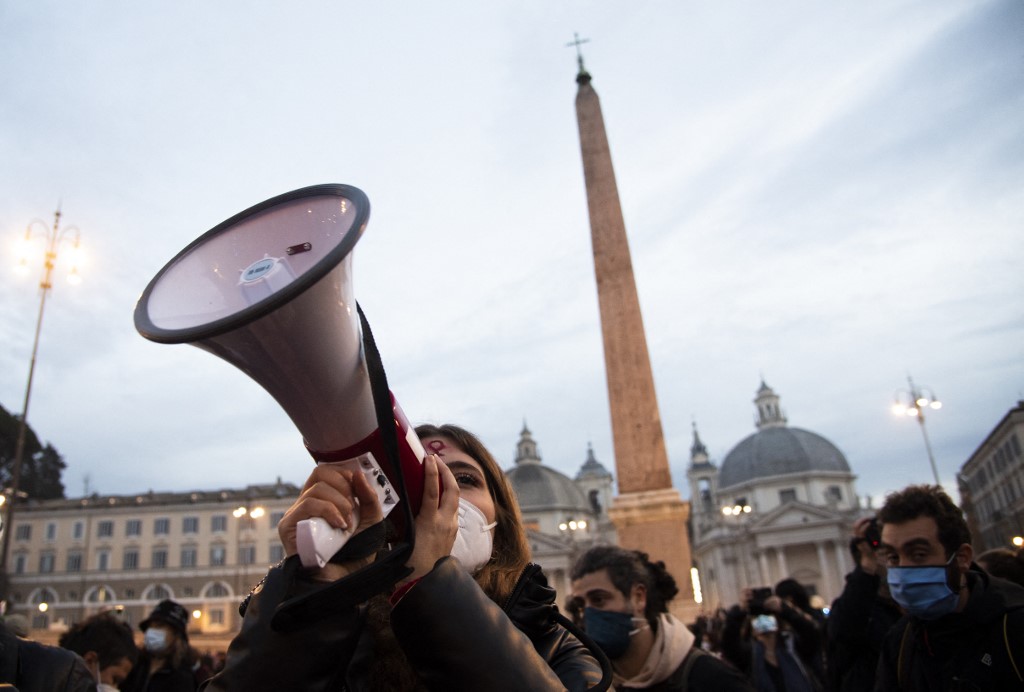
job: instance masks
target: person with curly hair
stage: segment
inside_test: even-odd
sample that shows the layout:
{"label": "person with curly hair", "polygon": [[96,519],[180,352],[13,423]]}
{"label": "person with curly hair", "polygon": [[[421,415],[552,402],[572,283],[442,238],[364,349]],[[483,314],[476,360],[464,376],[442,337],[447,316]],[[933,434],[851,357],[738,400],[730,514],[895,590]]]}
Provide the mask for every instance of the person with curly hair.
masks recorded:
{"label": "person with curly hair", "polygon": [[586,551],[576,562],[571,570],[572,594],[583,607],[582,619],[587,635],[598,644],[612,661],[614,687],[619,690],[642,689],[669,692],[688,690],[692,692],[752,692],[752,688],[738,671],[725,662],[695,646],[695,636],[685,624],[669,613],[667,605],[679,591],[674,578],[666,569],[663,561],[651,562],[645,553],[612,546],[597,546]]}
{"label": "person with curly hair", "polygon": [[937,485],[914,485],[888,495],[877,517],[881,525],[880,555],[884,556],[889,593],[906,614],[886,635],[878,665],[875,689],[881,692],[893,690],[935,691],[952,689],[1003,690],[1024,690],[1024,589],[1005,580],[993,579],[975,564],[970,532],[960,507]]}

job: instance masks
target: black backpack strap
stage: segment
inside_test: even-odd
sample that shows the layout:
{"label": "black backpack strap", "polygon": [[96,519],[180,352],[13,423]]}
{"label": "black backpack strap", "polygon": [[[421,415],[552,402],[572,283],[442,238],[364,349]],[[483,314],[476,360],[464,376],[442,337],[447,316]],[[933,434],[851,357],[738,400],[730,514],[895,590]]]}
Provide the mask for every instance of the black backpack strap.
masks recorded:
{"label": "black backpack strap", "polygon": [[693,645],[690,651],[687,655],[684,664],[682,672],[682,683],[681,692],[687,692],[688,688],[689,678],[691,670],[699,658],[708,654],[699,647]]}

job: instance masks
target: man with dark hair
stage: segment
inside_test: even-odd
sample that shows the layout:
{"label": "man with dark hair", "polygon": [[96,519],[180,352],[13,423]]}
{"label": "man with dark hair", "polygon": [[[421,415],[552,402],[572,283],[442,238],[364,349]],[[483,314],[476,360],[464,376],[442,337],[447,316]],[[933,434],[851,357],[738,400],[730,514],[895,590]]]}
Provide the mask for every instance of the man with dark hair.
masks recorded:
{"label": "man with dark hair", "polygon": [[970,533],[961,511],[939,486],[920,485],[890,494],[878,515],[881,528],[880,554],[884,556],[890,594],[906,614],[886,635],[878,665],[875,691],[904,690],[1024,690],[1024,589],[1003,580],[993,579],[974,564]]}
{"label": "man with dark hair", "polygon": [[590,549],[577,560],[571,572],[572,594],[583,607],[582,619],[587,635],[611,658],[614,685],[617,690],[644,689],[666,692],[754,692],[752,688],[738,671],[728,664],[705,652],[695,644],[695,636],[684,624],[669,613],[667,603],[679,592],[675,580],[661,561],[651,562],[645,553],[612,546],[598,546]]}
{"label": "man with dark hair", "polygon": [[105,692],[118,689],[130,672],[138,657],[138,652],[131,627],[109,612],[104,612],[95,615],[75,625],[58,639],[60,646],[75,652],[81,656],[96,680],[99,692]]}

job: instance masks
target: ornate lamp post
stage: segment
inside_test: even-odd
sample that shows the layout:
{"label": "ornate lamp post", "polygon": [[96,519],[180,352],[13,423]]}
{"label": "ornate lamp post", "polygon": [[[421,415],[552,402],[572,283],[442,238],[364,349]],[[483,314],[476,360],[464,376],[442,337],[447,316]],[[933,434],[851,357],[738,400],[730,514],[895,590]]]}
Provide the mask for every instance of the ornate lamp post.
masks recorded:
{"label": "ornate lamp post", "polygon": [[40,301],[28,376],[13,464],[11,482],[8,492],[11,496],[4,506],[3,539],[0,555],[0,574],[4,576],[3,594],[6,598],[6,577],[9,543],[19,488],[27,427],[27,419],[41,328],[47,296],[52,287],[52,274],[57,262],[60,245],[66,240],[73,243],[72,250],[73,256],[67,280],[74,285],[81,282],[77,267],[80,231],[75,225],[60,229],[61,212],[59,207],[54,215],[53,227],[49,228],[45,222],[39,219],[31,221],[25,231],[22,255],[17,268],[22,273],[30,271],[29,256],[34,237],[42,237],[45,242],[45,253],[43,259],[43,276],[40,282]]}
{"label": "ornate lamp post", "polygon": [[926,432],[924,410],[929,409],[937,410],[941,408],[942,404],[929,387],[916,385],[908,374],[908,381],[909,389],[902,389],[896,390],[892,410],[894,414],[915,417],[920,425],[926,448],[927,453],[936,484],[941,486],[941,482],[928,436]]}

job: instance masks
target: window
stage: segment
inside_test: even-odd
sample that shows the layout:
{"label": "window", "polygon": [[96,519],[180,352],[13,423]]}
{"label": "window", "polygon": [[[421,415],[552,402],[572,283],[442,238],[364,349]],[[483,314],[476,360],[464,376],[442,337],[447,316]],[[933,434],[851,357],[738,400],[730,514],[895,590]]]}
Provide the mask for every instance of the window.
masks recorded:
{"label": "window", "polygon": [[256,549],[255,545],[249,544],[244,544],[239,546],[239,556],[238,563],[244,565],[250,565],[255,563]]}
{"label": "window", "polygon": [[186,568],[191,567],[195,567],[197,563],[197,549],[193,546],[188,547],[183,547],[181,551],[181,567]]}
{"label": "window", "polygon": [[134,570],[138,569],[139,563],[139,553],[137,549],[125,549],[123,556],[123,570]]}
{"label": "window", "polygon": [[113,530],[114,526],[113,521],[107,520],[99,522],[97,526],[97,536],[101,538],[109,538],[113,536]]}
{"label": "window", "polygon": [[226,548],[223,546],[216,546],[211,546],[210,553],[210,562],[211,566],[221,566],[225,564],[226,560]]}
{"label": "window", "polygon": [[82,567],[82,553],[77,551],[72,551],[67,554],[66,561],[66,572],[80,572]]}
{"label": "window", "polygon": [[269,549],[270,563],[272,564],[276,564],[280,562],[284,559],[284,546],[275,542],[270,545]]}
{"label": "window", "polygon": [[16,540],[23,541],[31,540],[32,527],[31,524],[19,524],[16,529],[15,534]]}
{"label": "window", "polygon": [[828,487],[825,494],[826,502],[841,502],[843,498],[841,486],[833,485]]}
{"label": "window", "polygon": [[157,518],[154,523],[154,535],[164,535],[169,534],[170,524],[169,518]]}
{"label": "window", "polygon": [[25,573],[27,560],[27,556],[24,554],[17,554],[15,557],[15,561],[14,570],[16,574],[21,574]]}
{"label": "window", "polygon": [[230,594],[229,590],[222,584],[218,582],[213,584],[207,589],[206,596],[208,598],[217,598],[229,596]]}
{"label": "window", "polygon": [[212,625],[224,625],[224,610],[219,608],[214,609],[209,609],[209,623]]}
{"label": "window", "polygon": [[76,521],[73,526],[73,539],[77,540],[81,540],[84,536],[84,522],[80,521]]}
{"label": "window", "polygon": [[285,512],[281,511],[275,511],[270,514],[270,528],[276,528],[281,520],[283,519]]}
{"label": "window", "polygon": [[779,491],[780,504],[784,504],[797,501],[796,489],[792,488],[788,488]]}
{"label": "window", "polygon": [[199,529],[199,517],[189,516],[191,517],[183,517],[183,523],[182,530],[184,534],[191,534],[198,533]]}
{"label": "window", "polygon": [[51,541],[55,540],[57,536],[57,524],[52,522],[46,524],[46,540]]}
{"label": "window", "polygon": [[39,565],[39,573],[52,573],[54,570],[55,554],[51,551],[46,551],[40,554]]}
{"label": "window", "polygon": [[105,571],[109,569],[110,554],[110,550],[101,550],[97,552],[97,569],[101,571]]}
{"label": "window", "polygon": [[141,536],[142,530],[142,521],[139,519],[131,519],[126,522],[125,536]]}
{"label": "window", "polygon": [[157,584],[150,587],[143,595],[144,599],[158,601],[168,599],[173,599],[173,594],[168,587],[162,584]]}
{"label": "window", "polygon": [[227,524],[227,515],[216,515],[211,518],[211,532],[218,533],[226,532]]}
{"label": "window", "polygon": [[164,548],[154,548],[152,554],[152,569],[163,569],[167,567],[167,550]]}

